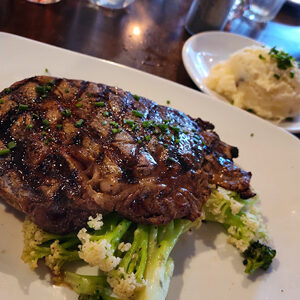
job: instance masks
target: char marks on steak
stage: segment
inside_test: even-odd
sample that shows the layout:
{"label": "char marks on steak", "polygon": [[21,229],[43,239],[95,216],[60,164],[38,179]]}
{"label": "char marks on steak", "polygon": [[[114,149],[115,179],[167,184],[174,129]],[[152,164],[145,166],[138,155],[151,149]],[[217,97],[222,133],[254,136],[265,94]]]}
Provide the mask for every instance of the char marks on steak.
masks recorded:
{"label": "char marks on steak", "polygon": [[250,174],[234,165],[232,159],[238,155],[237,149],[222,142],[213,130],[213,125],[200,119],[194,119],[172,108],[161,106],[152,101],[134,95],[121,89],[84,81],[62,79],[43,76],[26,79],[14,84],[0,93],[0,151],[10,146],[10,153],[0,152],[0,196],[13,206],[26,214],[40,227],[50,232],[64,233],[76,230],[83,226],[90,215],[94,215],[98,212],[105,214],[114,211],[135,222],[149,224],[163,224],[175,218],[188,218],[192,220],[200,216],[203,204],[210,195],[210,185],[214,184],[239,193],[246,198],[254,195],[249,188]]}

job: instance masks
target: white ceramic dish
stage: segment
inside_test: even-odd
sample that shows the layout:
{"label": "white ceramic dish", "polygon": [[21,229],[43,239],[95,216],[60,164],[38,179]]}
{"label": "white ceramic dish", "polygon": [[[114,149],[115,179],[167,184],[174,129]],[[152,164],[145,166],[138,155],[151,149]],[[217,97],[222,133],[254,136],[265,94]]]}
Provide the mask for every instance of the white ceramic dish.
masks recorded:
{"label": "white ceramic dish", "polygon": [[[298,233],[300,226],[299,178],[300,168],[300,143],[295,137],[259,118],[196,91],[166,80],[130,68],[4,33],[0,33],[0,90],[18,80],[38,74],[42,74],[47,66],[51,75],[90,80],[118,86],[165,104],[167,99],[171,99],[171,106],[181,110],[195,117],[199,116],[214,123],[217,131],[223,140],[240,148],[240,157],[236,160],[244,169],[253,171],[252,185],[259,193],[262,200],[262,208],[278,253],[271,270],[264,274],[260,273],[253,277],[247,277],[243,272],[242,259],[232,246],[226,244],[224,235],[219,228],[210,224],[203,225],[196,233],[183,236],[172,255],[176,265],[167,300],[197,300],[201,299],[212,300],[237,299],[250,300],[285,300],[298,299],[300,292],[300,265],[298,261],[300,243]],[[21,300],[76,300],[76,295],[66,288],[50,286],[45,270],[34,272],[21,261],[22,243],[21,225],[23,216],[0,201],[0,299]]]}
{"label": "white ceramic dish", "polygon": [[[197,34],[188,39],[185,43],[182,52],[182,54],[184,65],[188,73],[197,86],[205,93],[227,102],[223,97],[208,88],[205,84],[204,79],[208,76],[213,65],[214,65],[229,58],[231,54],[245,47],[256,45],[262,45],[262,44],[252,39],[231,33],[225,32],[210,31]],[[292,122],[281,122],[278,126],[291,132],[294,133],[300,132],[300,114]]]}

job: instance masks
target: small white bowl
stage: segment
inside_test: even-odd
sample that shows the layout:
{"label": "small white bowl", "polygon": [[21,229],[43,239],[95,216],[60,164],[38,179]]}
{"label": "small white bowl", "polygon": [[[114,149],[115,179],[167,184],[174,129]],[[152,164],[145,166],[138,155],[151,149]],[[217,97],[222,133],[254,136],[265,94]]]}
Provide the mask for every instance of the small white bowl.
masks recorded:
{"label": "small white bowl", "polygon": [[[204,32],[194,35],[185,42],[182,52],[182,56],[185,67],[189,75],[197,86],[205,93],[227,102],[223,97],[208,88],[205,84],[204,80],[208,75],[213,65],[214,65],[229,58],[231,54],[243,48],[255,45],[262,45],[262,43],[252,39],[232,33],[215,31],[210,31],[208,32]],[[300,114],[293,121],[285,122],[281,122],[278,126],[290,132],[295,133],[300,132]],[[270,45],[271,47],[276,45]]]}

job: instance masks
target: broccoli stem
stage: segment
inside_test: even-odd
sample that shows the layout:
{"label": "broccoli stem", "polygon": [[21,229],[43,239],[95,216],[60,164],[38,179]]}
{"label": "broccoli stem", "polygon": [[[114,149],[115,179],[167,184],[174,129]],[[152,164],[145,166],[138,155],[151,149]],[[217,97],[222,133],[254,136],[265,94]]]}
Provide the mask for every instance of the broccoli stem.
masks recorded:
{"label": "broccoli stem", "polygon": [[177,241],[181,234],[190,228],[194,224],[190,221],[180,219],[171,221],[170,223],[159,228],[156,226],[151,226],[149,235],[148,258],[144,277],[146,281],[146,286],[141,289],[136,295],[135,300],[161,300],[166,298],[171,277],[172,277],[174,266],[173,260],[169,256]]}
{"label": "broccoli stem", "polygon": [[[145,269],[147,260],[148,250],[149,228],[149,226],[143,225],[138,225],[138,226],[134,233],[134,239],[130,249],[125,255],[119,265],[119,268],[124,268],[124,271],[129,274],[135,272],[135,277],[138,282],[142,282],[143,276]],[[137,258],[133,258],[135,253],[136,253]]]}
{"label": "broccoli stem", "polygon": [[71,287],[76,293],[81,294],[88,295],[92,295],[97,291],[104,293],[106,288],[108,287],[106,280],[106,276],[102,274],[98,275],[99,276],[82,275],[75,273],[67,271],[64,274],[64,282],[71,286]]}
{"label": "broccoli stem", "polygon": [[112,249],[115,251],[119,244],[123,236],[127,231],[131,224],[131,222],[125,219],[123,219],[120,223],[116,224],[111,223],[110,230],[103,235],[97,235],[97,233],[93,235],[92,234],[91,241],[99,241],[104,239],[108,241],[111,245]]}

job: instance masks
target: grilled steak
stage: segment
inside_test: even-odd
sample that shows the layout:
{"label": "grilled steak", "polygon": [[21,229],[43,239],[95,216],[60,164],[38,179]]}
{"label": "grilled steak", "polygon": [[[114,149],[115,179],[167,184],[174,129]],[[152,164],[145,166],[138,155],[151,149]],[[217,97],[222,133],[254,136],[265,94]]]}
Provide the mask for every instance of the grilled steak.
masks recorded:
{"label": "grilled steak", "polygon": [[254,196],[249,187],[251,174],[235,166],[232,159],[238,156],[238,149],[222,142],[213,130],[213,125],[200,119],[194,119],[174,109],[158,105],[151,101],[114,87],[84,81],[62,79],[42,76],[25,79],[0,92],[0,197],[19,210],[25,213],[39,226],[45,230],[55,233],[66,233],[82,227],[90,216],[99,212],[104,214],[115,211],[124,217],[139,223],[152,224],[163,224],[175,218],[188,218],[192,220],[200,216],[202,206],[210,194],[210,185],[214,184],[239,193],[245,198]]}

